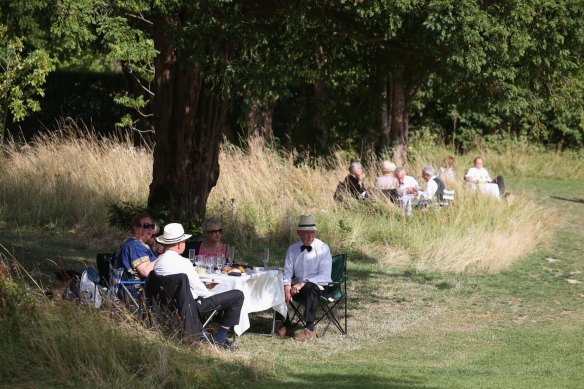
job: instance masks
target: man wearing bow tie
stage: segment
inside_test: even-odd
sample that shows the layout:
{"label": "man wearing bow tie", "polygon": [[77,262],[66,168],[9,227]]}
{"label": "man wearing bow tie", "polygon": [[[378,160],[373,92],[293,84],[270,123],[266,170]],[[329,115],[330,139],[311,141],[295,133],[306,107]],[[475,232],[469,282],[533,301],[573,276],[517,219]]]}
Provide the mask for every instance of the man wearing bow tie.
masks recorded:
{"label": "man wearing bow tie", "polygon": [[292,336],[297,340],[306,340],[316,338],[315,325],[315,319],[320,297],[324,292],[326,287],[331,281],[332,256],[328,245],[316,238],[316,228],[314,216],[301,215],[297,231],[300,240],[289,247],[287,251],[283,276],[284,284],[285,300],[288,305],[292,299],[303,303],[305,307],[303,318],[306,325],[303,331],[295,337],[291,321],[287,317],[280,329],[275,334],[280,337]]}

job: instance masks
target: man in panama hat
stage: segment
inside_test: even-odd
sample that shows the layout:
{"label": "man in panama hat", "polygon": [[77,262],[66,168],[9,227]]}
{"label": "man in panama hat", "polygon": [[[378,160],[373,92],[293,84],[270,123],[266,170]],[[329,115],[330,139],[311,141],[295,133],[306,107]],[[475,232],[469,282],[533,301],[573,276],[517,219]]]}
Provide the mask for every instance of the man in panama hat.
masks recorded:
{"label": "man in panama hat", "polygon": [[160,255],[156,264],[153,270],[157,275],[163,276],[183,273],[187,275],[189,280],[190,288],[193,297],[198,304],[198,310],[203,313],[207,312],[211,312],[217,309],[223,312],[220,327],[215,336],[215,343],[220,346],[231,349],[231,345],[227,343],[227,335],[230,328],[239,323],[240,314],[244,299],[243,292],[236,289],[216,294],[209,290],[204,283],[200,280],[196,271],[189,259],[180,255],[184,250],[186,245],[185,241],[191,237],[190,233],[185,235],[183,226],[178,223],[170,223],[164,227],[163,235],[158,237],[157,241],[164,246],[165,250],[164,254]]}
{"label": "man in panama hat", "polygon": [[316,338],[315,319],[320,297],[324,292],[327,285],[331,282],[332,256],[328,245],[316,238],[317,230],[314,215],[301,215],[297,229],[300,240],[289,247],[287,251],[283,276],[284,284],[285,300],[288,305],[292,299],[302,302],[305,307],[303,320],[306,324],[304,330],[295,336],[291,321],[287,316],[281,328],[274,334],[279,337],[292,336],[297,340],[307,340]]}

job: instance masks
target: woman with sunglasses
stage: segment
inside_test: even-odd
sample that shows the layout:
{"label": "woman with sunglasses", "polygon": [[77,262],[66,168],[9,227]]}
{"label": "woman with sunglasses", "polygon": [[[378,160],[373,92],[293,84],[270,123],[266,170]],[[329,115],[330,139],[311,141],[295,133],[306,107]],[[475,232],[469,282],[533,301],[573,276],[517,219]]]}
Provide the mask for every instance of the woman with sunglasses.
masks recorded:
{"label": "woman with sunglasses", "polygon": [[151,217],[146,213],[139,213],[133,217],[130,223],[131,232],[131,236],[124,241],[116,253],[115,268],[124,268],[124,278],[127,280],[134,280],[145,279],[153,268],[158,255],[152,250],[148,243],[152,237],[155,225]]}
{"label": "woman with sunglasses", "polygon": [[221,224],[217,219],[209,219],[203,222],[203,240],[198,242],[188,243],[183,256],[188,257],[189,249],[194,249],[196,255],[211,256],[217,256],[222,254],[226,257],[227,245],[222,242],[222,234],[223,232]]}

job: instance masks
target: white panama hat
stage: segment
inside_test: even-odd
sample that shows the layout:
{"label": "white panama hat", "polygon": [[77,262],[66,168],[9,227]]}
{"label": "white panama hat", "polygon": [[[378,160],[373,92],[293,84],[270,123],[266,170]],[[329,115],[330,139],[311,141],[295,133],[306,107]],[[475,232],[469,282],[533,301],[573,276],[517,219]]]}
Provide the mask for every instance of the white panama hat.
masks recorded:
{"label": "white panama hat", "polygon": [[193,235],[189,234],[185,234],[183,226],[179,223],[169,223],[164,228],[163,235],[156,238],[157,242],[164,244],[172,244],[187,240]]}
{"label": "white panama hat", "polygon": [[315,220],[314,216],[310,215],[301,215],[300,218],[298,226],[297,231],[317,231]]}

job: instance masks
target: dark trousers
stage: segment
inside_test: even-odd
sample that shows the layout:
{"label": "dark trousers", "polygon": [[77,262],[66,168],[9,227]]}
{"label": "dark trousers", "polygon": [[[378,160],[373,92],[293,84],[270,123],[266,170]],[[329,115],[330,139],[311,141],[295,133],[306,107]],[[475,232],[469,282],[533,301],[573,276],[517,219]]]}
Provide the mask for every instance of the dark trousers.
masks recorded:
{"label": "dark trousers", "polygon": [[319,299],[323,292],[318,285],[311,282],[307,282],[297,294],[293,298],[294,300],[302,303],[305,307],[303,315],[303,319],[305,323],[314,322],[316,318],[316,314],[319,303]]}
{"label": "dark trousers", "polygon": [[[320,289],[318,285],[310,282],[307,282],[299,292],[292,299],[303,304],[305,307],[302,320],[306,323],[316,321],[316,314],[319,304],[319,300],[324,291]],[[290,328],[293,325],[288,316],[284,319],[283,325]],[[278,314],[280,317],[282,316]]]}
{"label": "dark trousers", "polygon": [[204,298],[199,298],[197,301],[199,311],[204,314],[210,312],[218,308],[223,314],[220,326],[229,327],[239,324],[240,313],[244,300],[244,295],[242,291],[235,289]]}
{"label": "dark trousers", "polygon": [[497,176],[495,180],[495,182],[498,186],[500,193],[502,196],[505,192],[505,185],[503,176]]}

